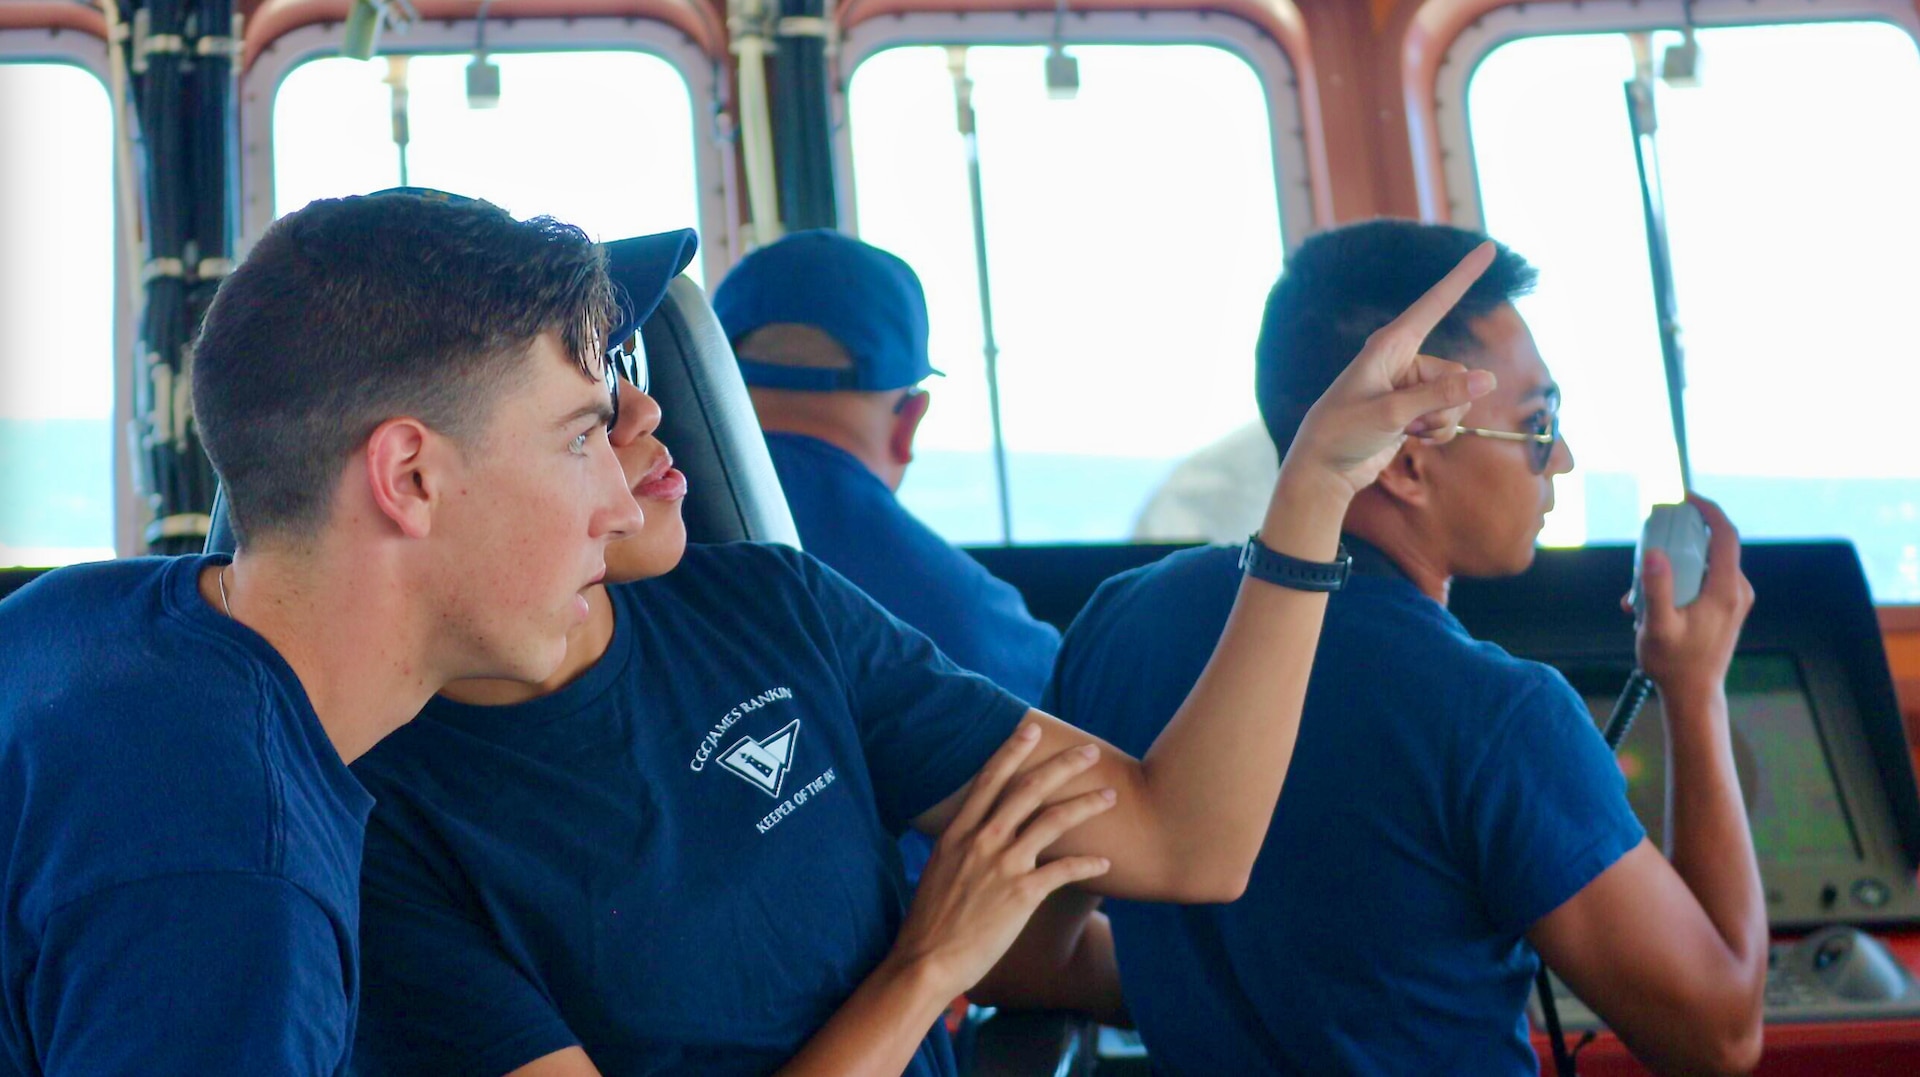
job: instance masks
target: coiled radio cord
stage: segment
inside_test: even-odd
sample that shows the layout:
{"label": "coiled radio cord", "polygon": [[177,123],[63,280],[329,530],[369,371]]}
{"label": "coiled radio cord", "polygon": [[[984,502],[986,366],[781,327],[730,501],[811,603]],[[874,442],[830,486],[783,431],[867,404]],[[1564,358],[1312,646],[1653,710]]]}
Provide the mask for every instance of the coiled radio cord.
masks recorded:
{"label": "coiled radio cord", "polygon": [[[1616,751],[1649,699],[1655,687],[1653,679],[1637,667],[1630,675],[1603,729],[1603,740],[1610,751]],[[1557,1077],[1577,1077],[1576,1055],[1579,1047],[1568,1050],[1545,962],[1540,962],[1536,977],[1536,987],[1550,1044]],[[1593,1033],[1589,1032],[1582,1040],[1581,1046],[1592,1039]]]}

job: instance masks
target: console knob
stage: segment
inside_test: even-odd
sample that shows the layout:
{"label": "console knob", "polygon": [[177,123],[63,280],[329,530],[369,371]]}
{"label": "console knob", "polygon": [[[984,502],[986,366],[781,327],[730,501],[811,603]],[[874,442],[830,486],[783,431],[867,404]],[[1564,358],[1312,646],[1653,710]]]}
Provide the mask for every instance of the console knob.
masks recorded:
{"label": "console knob", "polygon": [[1864,878],[1855,882],[1852,887],[1852,896],[1857,903],[1868,908],[1879,908],[1887,904],[1891,898],[1890,888],[1883,882],[1874,878]]}

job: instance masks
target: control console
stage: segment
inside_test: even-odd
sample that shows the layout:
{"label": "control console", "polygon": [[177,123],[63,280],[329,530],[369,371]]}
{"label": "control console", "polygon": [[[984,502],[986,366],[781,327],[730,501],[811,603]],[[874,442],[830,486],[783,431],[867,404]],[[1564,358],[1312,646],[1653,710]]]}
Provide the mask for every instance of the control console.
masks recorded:
{"label": "control console", "polygon": [[[1764,1019],[1768,1024],[1849,1021],[1920,1017],[1920,983],[1879,940],[1852,927],[1832,925],[1793,942],[1777,942],[1770,948]],[[1551,983],[1563,1028],[1581,1032],[1604,1027],[1600,1018],[1554,976]],[[1531,1008],[1534,1024],[1542,1024],[1537,999]]]}

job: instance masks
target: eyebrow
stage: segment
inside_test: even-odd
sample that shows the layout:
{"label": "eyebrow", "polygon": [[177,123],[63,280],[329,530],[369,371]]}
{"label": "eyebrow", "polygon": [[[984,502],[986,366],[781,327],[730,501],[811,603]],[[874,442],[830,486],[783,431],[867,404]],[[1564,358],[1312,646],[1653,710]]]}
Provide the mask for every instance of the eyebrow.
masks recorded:
{"label": "eyebrow", "polygon": [[610,401],[602,400],[593,405],[584,406],[577,408],[558,421],[554,426],[561,429],[569,428],[581,420],[590,417],[599,417],[603,423],[610,425],[613,419],[613,411]]}

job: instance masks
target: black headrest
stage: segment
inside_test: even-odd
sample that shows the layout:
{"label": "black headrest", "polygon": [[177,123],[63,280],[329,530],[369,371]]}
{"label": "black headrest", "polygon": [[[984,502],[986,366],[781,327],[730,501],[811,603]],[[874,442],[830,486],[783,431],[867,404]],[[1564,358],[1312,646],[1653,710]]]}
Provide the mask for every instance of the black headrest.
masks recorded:
{"label": "black headrest", "polygon": [[[775,542],[798,547],[799,538],[729,343],[700,288],[682,275],[673,281],[666,296],[642,330],[652,386],[664,414],[659,436],[688,478],[689,493],[682,509],[690,541],[707,543],[743,540]],[[232,553],[235,547],[223,490],[216,494],[206,551]]]}
{"label": "black headrest", "polygon": [[211,512],[211,523],[203,552],[233,554],[237,548],[231,524],[223,485],[216,487],[214,503]]}
{"label": "black headrest", "polygon": [[689,541],[710,543],[738,540],[775,542],[799,548],[799,536],[727,337],[700,288],[683,275],[673,280],[664,299],[641,330],[653,390],[664,415],[658,435],[688,479],[689,491],[683,510]]}

